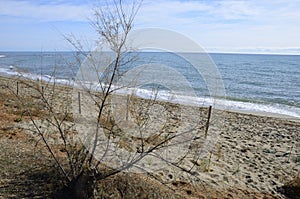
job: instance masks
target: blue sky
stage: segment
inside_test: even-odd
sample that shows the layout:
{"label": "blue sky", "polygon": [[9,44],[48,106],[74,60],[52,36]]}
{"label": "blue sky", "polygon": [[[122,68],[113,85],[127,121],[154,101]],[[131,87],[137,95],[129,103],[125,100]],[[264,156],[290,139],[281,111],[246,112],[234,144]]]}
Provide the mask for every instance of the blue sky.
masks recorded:
{"label": "blue sky", "polygon": [[[189,0],[145,0],[136,18],[135,24],[135,28],[158,27],[176,31],[189,37],[195,41],[205,49],[210,52],[239,52],[262,53],[300,54],[300,1],[296,0],[253,0],[249,1],[211,0],[203,1]],[[90,0],[0,0],[0,51],[49,51],[72,50],[72,48],[65,40],[62,35],[65,34],[73,34],[79,39],[86,43],[87,48],[92,48],[93,42],[97,37],[92,28],[88,19],[91,15],[91,11],[94,1]]]}

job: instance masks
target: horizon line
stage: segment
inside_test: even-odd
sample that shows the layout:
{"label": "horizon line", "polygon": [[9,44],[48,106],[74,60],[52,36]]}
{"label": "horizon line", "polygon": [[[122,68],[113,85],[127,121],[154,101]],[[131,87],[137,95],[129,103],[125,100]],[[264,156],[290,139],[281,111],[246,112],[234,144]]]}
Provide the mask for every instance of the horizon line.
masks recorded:
{"label": "horizon line", "polygon": [[[292,55],[299,56],[300,54],[300,52],[267,52],[243,51],[223,51],[205,50],[202,52],[187,52],[183,51],[179,52],[171,52],[174,53],[198,53],[217,54],[233,54],[252,55]],[[27,52],[38,53],[44,54],[42,53],[51,53],[70,52],[79,52],[75,50],[42,50],[44,51],[38,50],[0,50],[0,53],[16,53],[18,52],[23,53]],[[157,51],[153,50],[149,51],[140,51],[136,50],[138,51],[127,51],[130,52],[163,52],[161,51]],[[92,52],[90,51],[81,51],[84,52]],[[112,52],[110,51],[102,51],[105,52]],[[162,51],[165,52],[169,52],[167,51]]]}

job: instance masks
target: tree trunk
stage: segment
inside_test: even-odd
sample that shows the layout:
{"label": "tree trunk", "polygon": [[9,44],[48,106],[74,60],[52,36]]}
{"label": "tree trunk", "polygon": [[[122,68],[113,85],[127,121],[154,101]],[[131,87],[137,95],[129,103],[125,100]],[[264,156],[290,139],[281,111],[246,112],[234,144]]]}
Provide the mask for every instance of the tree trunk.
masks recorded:
{"label": "tree trunk", "polygon": [[79,175],[67,186],[62,189],[59,193],[54,196],[55,199],[89,199],[93,198],[96,182],[94,173],[90,171],[84,171]]}

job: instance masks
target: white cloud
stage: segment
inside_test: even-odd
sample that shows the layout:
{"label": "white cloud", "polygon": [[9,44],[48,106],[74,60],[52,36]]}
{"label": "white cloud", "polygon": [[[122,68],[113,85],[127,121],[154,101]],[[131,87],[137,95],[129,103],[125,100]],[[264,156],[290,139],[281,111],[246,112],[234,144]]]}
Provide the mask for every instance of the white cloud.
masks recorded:
{"label": "white cloud", "polygon": [[238,1],[180,1],[162,0],[154,2],[147,1],[143,5],[139,14],[139,18],[143,21],[141,22],[152,23],[162,22],[166,24],[171,23],[171,25],[173,21],[179,22],[178,21],[190,23],[192,22],[199,23],[204,23],[213,21],[224,22],[227,20],[253,18],[253,16],[257,16],[259,14],[260,8],[256,7],[248,2]]}
{"label": "white cloud", "polygon": [[[173,22],[181,22],[184,24],[192,23],[196,24],[212,24],[210,25],[237,23],[241,25],[245,24],[250,25],[264,25],[277,24],[284,22],[299,21],[300,17],[300,1],[280,1],[276,0],[272,1],[257,0],[249,1],[236,1],[238,0],[231,1],[227,0],[211,1],[193,1],[189,0],[185,1],[173,0],[164,0],[154,1],[146,0],[141,9],[138,16],[138,21],[147,25],[153,26],[153,24],[164,25],[168,26],[168,24],[176,24]],[[178,24],[179,26],[183,24]]]}
{"label": "white cloud", "polygon": [[167,28],[184,34],[195,40],[206,48],[217,46],[229,48],[233,50],[237,50],[246,46],[262,51],[264,51],[259,49],[270,49],[265,51],[272,49],[282,52],[281,48],[292,49],[294,50],[285,50],[285,52],[294,52],[299,50],[300,42],[300,1],[285,0],[285,1],[276,0],[272,1],[257,0],[249,1],[231,1],[225,0],[221,1],[194,1],[190,0],[184,1],[180,0],[170,1],[172,0],[146,1],[147,2],[143,5],[137,18],[137,27],[154,27]]}
{"label": "white cloud", "polygon": [[[242,49],[246,46],[252,49],[268,49],[272,48],[278,51],[282,48],[291,49],[290,52],[299,50],[300,42],[300,1],[286,0],[275,0],[271,1],[263,0],[253,0],[249,1],[235,0],[205,0],[201,1],[193,0],[145,0],[136,18],[136,28],[154,27],[170,29],[184,34],[197,42],[207,48],[212,48],[219,47],[228,49]],[[27,0],[0,0],[0,23],[4,21],[7,25],[12,19],[15,24],[22,23],[25,19],[28,23],[37,21],[46,22],[51,22],[62,21],[59,27],[67,27],[72,24],[72,32],[76,32],[76,28],[80,31],[84,32],[81,26],[76,27],[76,22],[86,22],[91,13],[92,4],[85,4],[91,0],[43,0],[41,5],[41,1]]]}
{"label": "white cloud", "polygon": [[222,1],[218,2],[218,1],[211,5],[211,8],[210,13],[215,15],[225,20],[239,20],[256,17],[261,12],[261,8],[257,7],[255,4],[251,4],[251,1]]}
{"label": "white cloud", "polygon": [[41,21],[86,21],[90,10],[89,6],[80,5],[60,4],[37,4],[30,1],[16,1],[6,0],[0,2],[1,4],[0,11],[0,15],[4,16],[21,18],[22,19],[27,19]]}

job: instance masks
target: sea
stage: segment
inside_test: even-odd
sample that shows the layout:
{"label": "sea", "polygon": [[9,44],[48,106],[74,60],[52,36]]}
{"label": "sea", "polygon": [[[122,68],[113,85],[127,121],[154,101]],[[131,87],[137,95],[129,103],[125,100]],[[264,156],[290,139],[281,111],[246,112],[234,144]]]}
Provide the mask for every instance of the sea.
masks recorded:
{"label": "sea", "polygon": [[[255,113],[284,115],[293,118],[300,119],[300,55],[279,55],[257,54],[242,54],[210,53],[205,55],[206,59],[211,63],[206,67],[214,67],[221,79],[225,90],[224,96],[217,96],[218,100],[214,101],[211,100],[212,96],[209,90],[207,76],[203,75],[195,66],[203,54],[191,53],[186,54],[189,59],[184,59],[184,56],[175,53],[165,52],[142,52],[128,54],[123,72],[130,71],[135,68],[147,65],[151,68],[140,75],[145,79],[156,79],[155,84],[159,84],[163,94],[158,95],[158,99],[193,105],[209,105],[213,102],[218,108]],[[46,81],[55,81],[62,84],[69,84],[69,82],[75,81],[80,67],[85,63],[86,57],[75,52],[0,52],[0,75],[5,76],[20,76],[31,79],[42,79]],[[153,84],[149,83],[145,83],[135,88],[137,95],[147,98],[153,89]],[[194,90],[196,94],[192,96],[187,90]],[[176,94],[176,98],[170,96],[171,92]],[[183,82],[187,82],[189,89],[186,88]],[[179,81],[178,77],[179,77],[185,81]]]}

